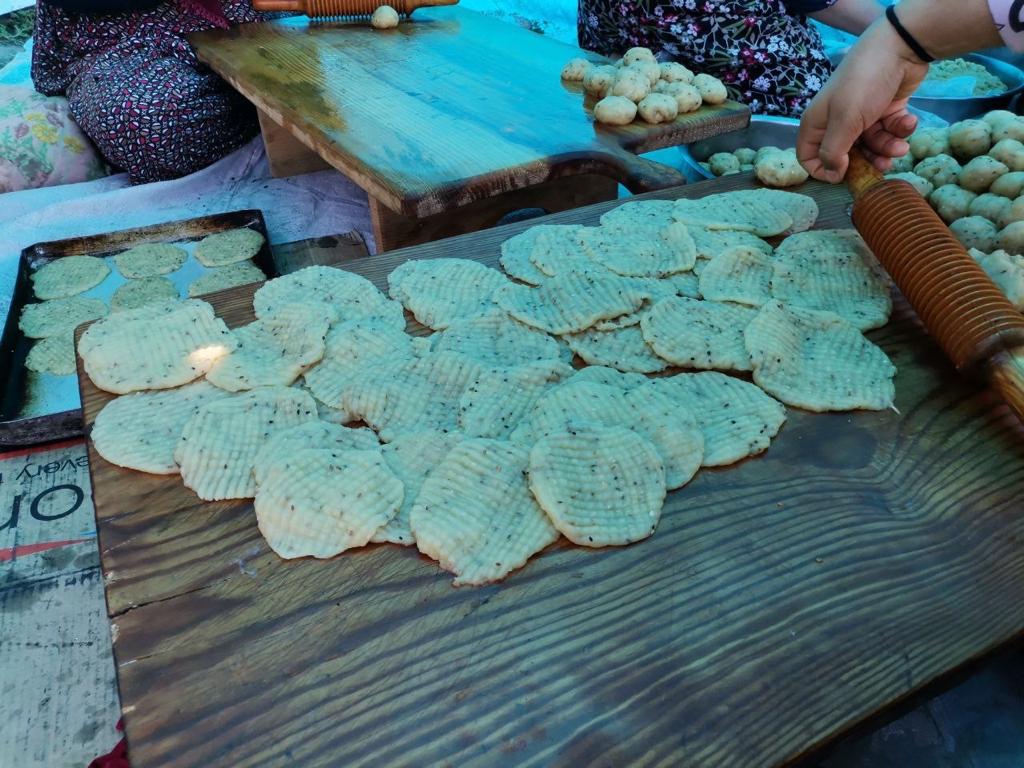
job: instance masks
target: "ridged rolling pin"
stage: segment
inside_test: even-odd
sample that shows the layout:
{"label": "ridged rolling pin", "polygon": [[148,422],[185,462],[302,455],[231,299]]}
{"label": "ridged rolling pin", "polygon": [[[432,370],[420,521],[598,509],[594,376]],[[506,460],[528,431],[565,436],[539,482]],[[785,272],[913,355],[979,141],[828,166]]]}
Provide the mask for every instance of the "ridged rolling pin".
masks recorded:
{"label": "ridged rolling pin", "polygon": [[385,3],[378,0],[253,0],[253,6],[255,10],[266,12],[280,11],[301,13],[312,19],[321,19],[321,18],[370,16],[382,4],[391,5],[400,15],[409,16],[416,8],[455,5],[459,0],[389,0]]}
{"label": "ridged rolling pin", "polygon": [[929,331],[961,374],[986,379],[1024,422],[1024,316],[1012,305],[923,198],[907,181],[885,179],[857,147],[851,151],[846,183],[854,199],[852,218],[855,226]]}

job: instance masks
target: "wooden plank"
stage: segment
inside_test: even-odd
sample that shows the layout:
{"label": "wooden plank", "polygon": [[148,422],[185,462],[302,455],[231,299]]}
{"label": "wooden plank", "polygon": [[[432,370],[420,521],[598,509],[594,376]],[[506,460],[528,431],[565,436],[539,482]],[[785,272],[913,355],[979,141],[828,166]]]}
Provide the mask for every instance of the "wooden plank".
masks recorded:
{"label": "wooden plank", "polygon": [[271,175],[278,178],[292,176],[330,168],[331,166],[317,154],[299,141],[289,132],[265,113],[258,110],[258,117]]}
{"label": "wooden plank", "polygon": [[[602,552],[556,545],[498,586],[453,589],[447,576],[411,549],[377,545],[327,561],[280,561],[263,543],[247,502],[201,504],[175,480],[117,470],[90,451],[104,571],[132,760],[144,765],[610,765],[761,766],[790,762],[884,707],[1019,634],[1024,624],[1024,527],[1024,429],[988,394],[959,379],[901,302],[893,323],[870,334],[898,365],[896,412],[815,414],[794,410],[767,454],[725,469],[702,470],[688,486],[671,494],[657,534],[641,544]],[[350,262],[347,266],[380,284],[393,267],[407,258],[461,256],[495,264],[500,241],[536,221]],[[822,209],[821,226],[849,226],[846,191],[808,183]],[[251,318],[251,288],[222,293],[213,302],[232,325]],[[693,196],[750,185],[750,178],[732,177],[649,196]],[[593,223],[613,202],[551,216],[544,221]],[[83,380],[83,402],[88,423],[108,398]]]}
{"label": "wooden plank", "polygon": [[696,141],[747,125],[749,110],[735,102],[699,110],[657,127],[640,122],[622,128],[594,125],[591,98],[585,100],[579,85],[562,84],[559,74],[564,61],[583,52],[552,39],[471,11],[453,7],[422,9],[395,30],[382,32],[361,23],[312,22],[300,17],[195,34],[189,38],[202,59],[257,106],[259,110],[397,214],[424,217],[495,195],[575,173],[598,173],[610,176],[637,191],[683,183],[678,173],[631,154]]}
{"label": "wooden plank", "polygon": [[451,211],[424,218],[409,217],[397,214],[371,198],[369,202],[377,253],[478,231],[494,226],[509,213],[529,208],[541,209],[545,213],[559,212],[617,199],[618,183],[606,177],[584,174],[551,180],[534,187],[515,190],[469,204]]}

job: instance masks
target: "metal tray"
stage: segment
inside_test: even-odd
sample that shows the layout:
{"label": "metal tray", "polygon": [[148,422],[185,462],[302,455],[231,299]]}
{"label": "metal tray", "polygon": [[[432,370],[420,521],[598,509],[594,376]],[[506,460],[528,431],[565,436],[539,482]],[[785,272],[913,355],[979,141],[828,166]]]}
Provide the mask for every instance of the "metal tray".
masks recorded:
{"label": "metal tray", "polygon": [[747,128],[718,136],[688,145],[682,148],[682,162],[684,172],[691,181],[714,178],[713,174],[701,167],[698,162],[706,161],[712,154],[719,152],[730,152],[743,147],[758,149],[764,146],[776,146],[783,149],[795,147],[800,122],[794,118],[753,115]]}
{"label": "metal tray", "polygon": [[[974,53],[958,57],[981,65],[998,77],[1006,84],[1007,89],[1000,93],[987,96],[957,97],[938,97],[910,96],[909,104],[918,109],[938,116],[950,123],[969,118],[976,118],[991,110],[1010,108],[1024,90],[1024,71],[1012,62],[991,56]],[[838,66],[850,49],[846,48],[832,53],[830,59],[834,66]]]}
{"label": "metal tray", "polygon": [[180,269],[165,276],[177,286],[182,296],[187,296],[187,285],[206,270],[192,255],[196,242],[213,233],[244,227],[259,231],[265,238],[264,246],[253,259],[268,278],[282,274],[270,248],[263,214],[258,210],[241,210],[104,234],[35,244],[22,251],[13,294],[0,338],[0,448],[30,445],[82,435],[81,411],[76,375],[39,374],[26,369],[24,363],[32,342],[21,333],[18,322],[23,306],[35,301],[30,279],[33,272],[62,256],[91,255],[111,260],[111,274],[99,285],[81,295],[109,300],[115,289],[127,280],[116,271],[111,256],[135,245],[160,242],[177,244],[189,252],[189,258]]}

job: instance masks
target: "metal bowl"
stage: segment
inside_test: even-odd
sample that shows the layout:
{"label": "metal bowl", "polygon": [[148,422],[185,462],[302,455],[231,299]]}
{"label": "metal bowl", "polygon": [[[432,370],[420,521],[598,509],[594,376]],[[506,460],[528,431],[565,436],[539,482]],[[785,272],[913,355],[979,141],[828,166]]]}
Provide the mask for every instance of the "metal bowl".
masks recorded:
{"label": "metal bowl", "polygon": [[[1015,97],[1024,90],[1024,72],[1012,63],[989,56],[978,54],[971,54],[960,57],[982,65],[1007,85],[1007,90],[999,94],[966,98],[962,97],[911,97],[910,104],[918,109],[934,114],[951,123],[981,115],[992,110],[1008,108]],[[847,51],[843,50],[830,55],[834,65],[838,66]]]}
{"label": "metal bowl", "polygon": [[774,146],[784,149],[795,147],[799,124],[798,120],[791,118],[753,115],[747,128],[717,136],[703,141],[697,142],[681,148],[683,170],[689,181],[697,181],[715,177],[711,173],[700,166],[698,162],[706,162],[709,157],[718,152],[731,152],[739,148],[747,147],[756,150],[765,146]]}

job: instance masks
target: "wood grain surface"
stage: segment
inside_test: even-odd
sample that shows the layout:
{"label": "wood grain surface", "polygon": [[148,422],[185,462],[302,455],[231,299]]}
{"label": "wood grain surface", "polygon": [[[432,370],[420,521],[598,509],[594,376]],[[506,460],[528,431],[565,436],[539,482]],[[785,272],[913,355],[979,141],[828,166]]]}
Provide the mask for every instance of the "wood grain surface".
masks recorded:
{"label": "wood grain surface", "polygon": [[[131,758],[136,766],[354,766],[630,765],[744,767],[786,764],[968,661],[1017,636],[1024,627],[1024,432],[988,393],[960,380],[900,301],[889,326],[869,334],[897,364],[896,411],[812,414],[790,408],[787,422],[767,453],[728,468],[701,471],[689,485],[670,494],[657,534],[638,545],[601,551],[556,544],[497,586],[454,589],[445,573],[412,549],[376,545],[326,561],[282,561],[263,543],[249,502],[201,503],[174,478],[153,477],[114,468],[89,449],[102,559]],[[495,264],[500,241],[535,222],[522,223],[348,264],[381,286],[387,273],[403,259],[460,256]],[[808,183],[822,207],[821,226],[848,226],[846,191]],[[251,287],[217,294],[212,302],[231,325],[251,319]],[[692,196],[751,185],[746,177],[731,177],[650,196]],[[549,221],[594,223],[610,203],[550,217]],[[88,423],[108,398],[82,379],[82,398]]]}
{"label": "wood grain surface", "polygon": [[577,48],[484,15],[453,7],[421,9],[392,31],[374,30],[365,23],[312,22],[302,17],[200,33],[189,37],[200,58],[256,105],[259,110],[393,211],[409,216],[428,216],[514,189],[533,186],[567,174],[597,173],[615,178],[637,192],[683,183],[678,172],[633,154],[696,141],[747,126],[748,108],[732,102],[699,110],[662,125],[598,126],[593,121],[591,97],[585,100],[579,84],[562,84],[559,71],[569,58],[583,54]]}

